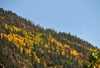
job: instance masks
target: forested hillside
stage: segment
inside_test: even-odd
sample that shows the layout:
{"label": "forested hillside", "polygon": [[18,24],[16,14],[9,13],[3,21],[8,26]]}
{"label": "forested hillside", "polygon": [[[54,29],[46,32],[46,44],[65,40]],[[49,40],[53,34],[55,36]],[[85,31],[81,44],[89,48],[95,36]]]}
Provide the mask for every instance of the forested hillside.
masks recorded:
{"label": "forested hillside", "polygon": [[32,22],[29,20],[27,20],[19,16],[15,13],[12,13],[12,11],[4,11],[3,8],[0,8],[0,65],[1,67],[20,68],[84,68],[83,65],[82,65],[87,58],[88,56],[90,47],[92,47],[94,49],[99,48],[95,47],[86,41],[79,38],[75,36],[72,36],[69,31],[69,33],[60,33],[62,32],[57,33],[55,30],[51,29],[45,29],[42,27],[34,25],[34,22]]}

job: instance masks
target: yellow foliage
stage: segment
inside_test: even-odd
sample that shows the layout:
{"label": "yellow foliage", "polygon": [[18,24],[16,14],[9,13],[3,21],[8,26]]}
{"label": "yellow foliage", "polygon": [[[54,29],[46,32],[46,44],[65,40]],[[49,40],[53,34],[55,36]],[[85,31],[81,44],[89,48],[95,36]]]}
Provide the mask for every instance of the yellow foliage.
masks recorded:
{"label": "yellow foliage", "polygon": [[28,45],[29,47],[29,42]]}
{"label": "yellow foliage", "polygon": [[32,42],[30,45],[31,46],[33,46]]}
{"label": "yellow foliage", "polygon": [[19,48],[19,44],[15,43],[18,48]]}
{"label": "yellow foliage", "polygon": [[46,68],[46,64],[44,60],[44,67]]}
{"label": "yellow foliage", "polygon": [[51,36],[50,34],[49,36]]}
{"label": "yellow foliage", "polygon": [[37,59],[38,63],[40,63],[40,59]]}
{"label": "yellow foliage", "polygon": [[64,47],[70,48],[70,46],[68,45],[64,45]]}
{"label": "yellow foliage", "polygon": [[7,39],[11,42],[13,40],[10,38]]}
{"label": "yellow foliage", "polygon": [[65,52],[62,52],[62,55],[65,55]]}
{"label": "yellow foliage", "polygon": [[50,45],[50,42],[48,42],[48,45]]}
{"label": "yellow foliage", "polygon": [[70,56],[66,55],[67,58]]}
{"label": "yellow foliage", "polygon": [[62,50],[65,51],[65,49]]}
{"label": "yellow foliage", "polygon": [[5,28],[7,28],[7,24],[5,24]]}
{"label": "yellow foliage", "polygon": [[54,40],[53,39],[49,40],[51,41],[52,44]]}
{"label": "yellow foliage", "polygon": [[72,56],[70,56],[70,59],[72,59]]}
{"label": "yellow foliage", "polygon": [[54,68],[58,68],[57,64]]}
{"label": "yellow foliage", "polygon": [[59,50],[56,51],[59,52]]}
{"label": "yellow foliage", "polygon": [[21,54],[23,50],[23,49],[21,46]]}
{"label": "yellow foliage", "polygon": [[27,46],[25,45],[27,44],[23,43],[24,46]]}
{"label": "yellow foliage", "polygon": [[25,43],[28,43],[28,41],[25,41]]}
{"label": "yellow foliage", "polygon": [[41,50],[41,53],[43,53],[43,50]]}
{"label": "yellow foliage", "polygon": [[77,51],[76,50],[72,50],[74,51],[71,51],[71,55],[72,54],[76,56],[80,53],[75,52]]}
{"label": "yellow foliage", "polygon": [[65,39],[66,38],[62,39],[65,40]]}
{"label": "yellow foliage", "polygon": [[63,66],[58,66],[61,68],[63,68]]}
{"label": "yellow foliage", "polygon": [[51,52],[49,49],[48,52]]}
{"label": "yellow foliage", "polygon": [[3,34],[5,38],[6,36],[7,38],[7,34]]}
{"label": "yellow foliage", "polygon": [[48,46],[49,45],[45,44],[45,47],[48,48]]}

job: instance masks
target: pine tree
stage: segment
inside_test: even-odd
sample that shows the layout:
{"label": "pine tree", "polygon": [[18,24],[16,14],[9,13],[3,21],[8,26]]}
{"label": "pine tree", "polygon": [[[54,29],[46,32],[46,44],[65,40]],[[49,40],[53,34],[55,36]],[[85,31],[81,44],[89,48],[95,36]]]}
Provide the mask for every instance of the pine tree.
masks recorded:
{"label": "pine tree", "polygon": [[19,55],[21,55],[21,51],[20,46],[19,44]]}
{"label": "pine tree", "polygon": [[6,47],[5,43],[5,39],[3,34],[3,47]]}
{"label": "pine tree", "polygon": [[22,55],[23,59],[25,56],[25,48],[23,48]]}
{"label": "pine tree", "polygon": [[31,59],[31,63],[34,64],[35,62],[35,57],[33,52],[31,52],[31,56],[32,54]]}
{"label": "pine tree", "polygon": [[17,59],[16,62],[14,66],[14,68],[19,68],[19,65]]}

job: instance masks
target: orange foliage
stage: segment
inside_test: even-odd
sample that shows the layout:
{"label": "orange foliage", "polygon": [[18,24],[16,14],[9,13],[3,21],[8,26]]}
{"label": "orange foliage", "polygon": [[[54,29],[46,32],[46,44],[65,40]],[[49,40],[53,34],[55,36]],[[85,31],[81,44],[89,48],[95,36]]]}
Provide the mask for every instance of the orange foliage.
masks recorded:
{"label": "orange foliage", "polygon": [[6,16],[2,17],[2,19],[6,18],[4,17]]}
{"label": "orange foliage", "polygon": [[46,64],[47,65],[44,60],[44,67],[46,68]]}
{"label": "orange foliage", "polygon": [[54,68],[58,68],[57,64]]}

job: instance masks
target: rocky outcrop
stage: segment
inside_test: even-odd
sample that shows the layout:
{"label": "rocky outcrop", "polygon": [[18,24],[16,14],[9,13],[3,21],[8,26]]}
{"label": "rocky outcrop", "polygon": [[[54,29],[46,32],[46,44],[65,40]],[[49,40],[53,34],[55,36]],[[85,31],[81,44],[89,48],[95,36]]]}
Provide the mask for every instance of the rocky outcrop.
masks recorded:
{"label": "rocky outcrop", "polygon": [[[21,67],[19,68],[27,68],[26,62],[18,55],[13,51],[15,51],[14,47],[13,49],[10,49],[10,56],[9,54],[10,58],[10,60],[14,65],[17,61],[19,63],[17,64]],[[8,47],[5,48],[3,48],[3,49],[2,55],[6,55],[4,56],[8,57],[8,49],[7,51]],[[6,66],[0,63],[0,68],[6,68]],[[9,68],[10,68],[10,67],[9,66]]]}

